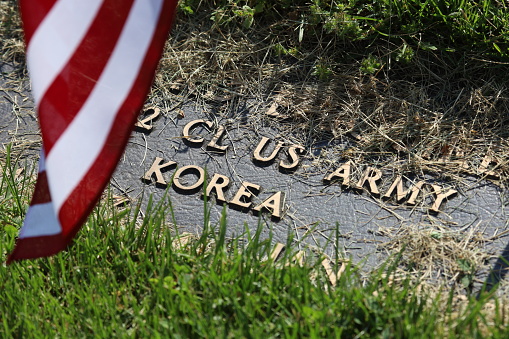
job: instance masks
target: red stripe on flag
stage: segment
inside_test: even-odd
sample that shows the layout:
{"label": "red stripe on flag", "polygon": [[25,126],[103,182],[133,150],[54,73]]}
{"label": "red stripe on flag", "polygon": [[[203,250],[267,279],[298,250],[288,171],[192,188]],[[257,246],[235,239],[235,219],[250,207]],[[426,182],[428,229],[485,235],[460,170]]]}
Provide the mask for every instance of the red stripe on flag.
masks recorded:
{"label": "red stripe on flag", "polygon": [[[90,17],[91,26],[83,19],[78,27],[89,27],[83,41],[76,46],[76,51],[66,50],[74,55],[66,61],[69,56],[63,47],[62,61],[67,62],[62,74],[56,75],[57,67],[52,72],[40,73],[46,77],[46,85],[42,81],[41,90],[48,98],[40,98],[45,107],[41,113],[44,117],[43,129],[48,130],[57,125],[57,131],[43,132],[43,140],[48,135],[54,135],[47,143],[46,156],[58,138],[61,146],[64,140],[72,140],[68,149],[55,147],[51,154],[56,154],[45,172],[44,157],[41,157],[41,170],[32,202],[14,251],[8,258],[8,262],[18,260],[52,255],[66,248],[99,199],[121,156],[150,86],[174,15],[177,0],[155,0],[146,3],[142,0],[136,0],[136,14],[140,18],[128,16],[130,24],[125,27],[127,13],[131,8],[133,0],[127,0],[131,6],[120,0],[105,0],[94,18]],[[129,52],[112,56],[118,39],[122,37],[122,51],[129,51],[126,47],[129,41],[139,41],[145,46],[132,56],[130,65],[136,65],[123,83],[125,87],[119,92],[122,96],[128,91],[123,103],[114,101],[105,103],[113,115],[107,115],[103,129],[95,133],[92,127],[88,133],[98,136],[100,142],[85,150],[92,150],[78,175],[66,177],[65,185],[58,186],[60,179],[67,172],[58,172],[60,161],[65,162],[66,158],[80,139],[70,137],[63,130],[77,132],[83,126],[96,121],[80,119],[76,115],[94,92],[94,85],[102,80],[101,75],[110,61],[120,62],[114,64],[118,69],[131,56]],[[33,1],[21,0],[27,13],[23,16],[28,22],[27,42],[32,38],[41,23],[50,11],[55,1],[39,0],[47,10],[37,14],[30,11]],[[159,4],[163,4],[153,36],[149,37],[153,26],[141,25],[151,30],[137,31],[147,33],[132,40],[124,38],[133,35],[141,20],[150,17],[150,9],[160,9]],[[45,51],[46,39],[51,43],[53,34],[40,34],[32,44],[37,52]],[[114,89],[114,78],[123,75],[117,70],[109,73],[106,83]],[[50,22],[44,22],[45,33],[53,33],[55,28]],[[59,206],[58,221],[53,212],[57,201]],[[32,62],[40,70],[46,64]],[[56,120],[55,111],[65,112]],[[47,180],[54,180],[51,192]],[[69,12],[79,17],[80,12]],[[76,41],[70,39],[74,49]],[[66,102],[59,103],[63,95]],[[86,67],[98,68],[85,71]],[[118,55],[126,55],[123,61]],[[61,27],[64,22],[56,20]],[[141,60],[141,69],[136,68]],[[104,99],[93,103],[104,103]],[[150,42],[146,51],[145,43]],[[80,161],[78,157],[74,157],[74,161]],[[31,60],[37,58],[34,53]],[[117,23],[112,28],[111,22]],[[125,35],[121,32],[132,32]],[[76,121],[76,125],[69,122]]]}
{"label": "red stripe on flag", "polygon": [[44,19],[51,9],[58,0],[41,0],[37,1],[29,0],[20,0],[19,4],[20,8],[26,45],[28,45],[33,35],[37,28]]}
{"label": "red stripe on flag", "polygon": [[45,203],[51,202],[51,198],[48,185],[47,176],[45,171],[38,173],[38,176],[31,203],[30,205],[44,204]]}
{"label": "red stripe on flag", "polygon": [[139,112],[149,91],[159,59],[165,44],[167,33],[173,22],[175,7],[173,1],[164,1],[157,27],[137,77],[125,101],[119,110],[104,146],[94,163],[87,173],[60,209],[59,218],[62,228],[62,232],[66,240],[71,240],[85,221],[88,215],[95,206],[115,169],[123,153],[129,137],[137,118]]}
{"label": "red stripe on flag", "polygon": [[67,64],[46,92],[39,105],[39,112],[40,122],[46,154],[50,153],[53,146],[60,136],[78,113],[95,86],[114,49],[130,10],[132,6],[133,0],[122,1],[114,0],[106,0],[101,7],[83,40]]}
{"label": "red stripe on flag", "polygon": [[15,249],[13,251],[9,256],[7,260],[7,265],[14,261],[25,259],[30,259],[54,255],[67,247],[68,242],[64,240],[61,233],[56,235],[22,238],[17,240]]}

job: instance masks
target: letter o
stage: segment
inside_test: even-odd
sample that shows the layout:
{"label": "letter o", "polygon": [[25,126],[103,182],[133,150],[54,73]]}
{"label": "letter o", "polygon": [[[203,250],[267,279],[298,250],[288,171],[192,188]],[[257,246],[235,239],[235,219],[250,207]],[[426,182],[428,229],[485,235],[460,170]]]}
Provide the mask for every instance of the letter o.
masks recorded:
{"label": "letter o", "polygon": [[[173,180],[173,183],[176,188],[184,192],[190,192],[195,190],[199,188],[204,183],[205,175],[203,168],[193,165],[188,165],[178,169],[175,173]],[[193,173],[193,172],[198,174],[198,180],[194,184],[187,186],[183,185],[180,181],[180,178],[184,175],[189,173]]]}

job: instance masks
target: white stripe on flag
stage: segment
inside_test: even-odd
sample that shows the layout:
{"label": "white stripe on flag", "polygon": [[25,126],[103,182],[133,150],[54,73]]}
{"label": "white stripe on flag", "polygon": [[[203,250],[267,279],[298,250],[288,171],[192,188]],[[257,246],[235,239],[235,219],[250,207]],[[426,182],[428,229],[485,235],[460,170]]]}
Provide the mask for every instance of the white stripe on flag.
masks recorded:
{"label": "white stripe on flag", "polygon": [[56,218],[55,212],[52,202],[34,205],[30,206],[26,214],[23,226],[20,231],[19,238],[24,238],[40,236],[47,236],[61,233],[62,230],[59,222]]}
{"label": "white stripe on flag", "polygon": [[56,211],[59,211],[62,205],[79,183],[93,164],[102,149],[110,131],[117,112],[125,100],[139,72],[157,24],[163,0],[137,0],[134,4],[114,51],[95,87],[82,108],[75,118],[58,140],[47,156],[46,162],[48,181],[52,198]]}
{"label": "white stripe on flag", "polygon": [[27,48],[27,61],[32,82],[32,92],[36,102],[39,103],[48,88],[60,72],[65,66],[85,35],[102,3],[102,0],[61,0],[56,2],[52,9],[46,16],[35,32]]}

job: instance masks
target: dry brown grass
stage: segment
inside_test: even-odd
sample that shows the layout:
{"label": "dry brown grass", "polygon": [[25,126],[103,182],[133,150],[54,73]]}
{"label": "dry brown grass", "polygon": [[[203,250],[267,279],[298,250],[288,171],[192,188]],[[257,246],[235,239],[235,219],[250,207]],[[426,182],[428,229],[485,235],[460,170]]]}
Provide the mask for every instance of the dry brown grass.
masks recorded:
{"label": "dry brown grass", "polygon": [[[215,26],[208,18],[209,12],[191,17],[179,16],[155,83],[152,100],[166,102],[165,106],[171,110],[172,92],[181,90],[180,95],[192,95],[199,102],[217,105],[219,116],[231,116],[231,109],[237,99],[256,99],[261,102],[251,114],[258,116],[261,123],[287,126],[288,137],[296,137],[307,146],[320,141],[355,137],[357,143],[347,152],[338,153],[338,161],[354,160],[359,163],[398,164],[399,168],[391,168],[402,173],[427,173],[450,180],[460,180],[463,174],[486,178],[479,166],[487,154],[493,157],[490,169],[495,169],[499,177],[496,184],[505,185],[508,171],[507,156],[509,149],[505,124],[508,119],[509,97],[506,84],[495,75],[501,68],[469,58],[454,61],[462,64],[449,63],[439,55],[427,53],[417,54],[412,64],[400,64],[390,59],[392,44],[378,46],[378,55],[386,56],[387,62],[375,76],[361,74],[359,70],[359,60],[347,55],[345,48],[352,47],[330,36],[315,36],[299,44],[295,56],[279,56],[275,45],[291,46],[297,44],[295,34],[280,34],[280,27],[293,27],[291,20],[280,22],[279,31],[272,25],[258,27],[248,33],[239,29]],[[332,75],[323,82],[315,75],[317,63],[325,63]]]}
{"label": "dry brown grass", "polygon": [[[401,262],[408,271],[416,275],[420,281],[436,281],[440,280],[452,286],[459,284],[460,288],[467,288],[472,286],[475,281],[475,272],[490,268],[485,265],[489,256],[483,249],[484,245],[488,240],[482,235],[482,231],[475,228],[460,231],[438,230],[434,228],[426,227],[420,228],[413,226],[399,229],[396,234],[392,235],[392,240],[383,246],[391,252],[401,253]],[[476,281],[482,284],[483,281]]]}
{"label": "dry brown grass", "polygon": [[0,35],[2,38],[0,41],[0,52],[3,61],[14,62],[22,62],[24,59],[24,44],[22,38],[21,24],[17,9],[17,2],[14,0],[9,0],[5,1],[0,1]]}
{"label": "dry brown grass", "polygon": [[[386,62],[376,75],[364,75],[359,70],[359,49],[332,36],[315,33],[299,43],[294,31],[296,23],[290,19],[258,26],[249,32],[233,27],[219,27],[210,20],[210,10],[189,17],[179,14],[157,76],[150,100],[162,104],[168,114],[179,114],[174,101],[191,96],[203,105],[212,103],[218,106],[218,115],[230,115],[237,99],[256,99],[261,102],[251,113],[259,116],[258,122],[286,125],[289,136],[296,137],[307,146],[320,141],[347,138],[357,140],[352,148],[338,154],[338,161],[354,160],[358,163],[376,163],[382,166],[398,164],[398,168],[390,168],[401,173],[427,173],[451,180],[461,180],[461,176],[466,174],[483,177],[479,170],[482,161],[487,154],[493,157],[492,166],[501,177],[497,184],[505,185],[508,171],[507,157],[509,150],[505,125],[509,118],[509,98],[507,84],[495,76],[502,68],[469,58],[450,61],[432,53],[417,53],[411,65],[394,62],[389,55],[398,47],[388,42],[377,47],[377,53],[382,57],[386,56]],[[3,60],[23,65],[23,47],[19,19],[13,1],[1,1],[0,8],[2,42],[0,46]],[[321,81],[315,74],[317,64],[324,64],[332,72],[326,81]],[[280,56],[275,45],[297,48],[293,55]],[[271,108],[276,108],[276,114],[266,114]],[[350,57],[347,48],[353,49]]]}

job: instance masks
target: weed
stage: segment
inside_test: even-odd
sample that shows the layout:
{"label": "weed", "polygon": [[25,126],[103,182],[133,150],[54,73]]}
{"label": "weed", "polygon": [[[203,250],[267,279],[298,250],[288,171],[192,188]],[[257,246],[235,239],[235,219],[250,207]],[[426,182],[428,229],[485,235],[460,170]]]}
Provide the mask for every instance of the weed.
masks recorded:
{"label": "weed", "polygon": [[379,59],[372,55],[367,56],[369,57],[363,59],[361,63],[360,70],[362,73],[367,74],[373,74],[379,70],[381,66],[381,63]]}
{"label": "weed", "polygon": [[327,62],[323,60],[319,60],[319,62],[315,65],[315,69],[314,74],[321,80],[328,80],[332,76],[333,72],[330,66]]}
{"label": "weed", "polygon": [[414,56],[414,51],[412,47],[405,43],[403,43],[403,44],[396,54],[395,59],[397,62],[410,63],[412,60]]}

